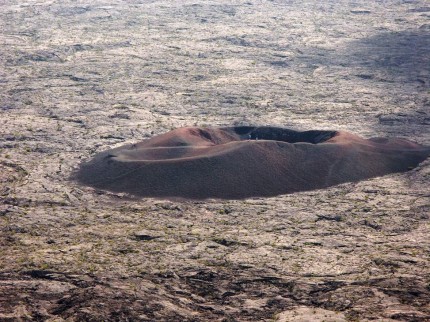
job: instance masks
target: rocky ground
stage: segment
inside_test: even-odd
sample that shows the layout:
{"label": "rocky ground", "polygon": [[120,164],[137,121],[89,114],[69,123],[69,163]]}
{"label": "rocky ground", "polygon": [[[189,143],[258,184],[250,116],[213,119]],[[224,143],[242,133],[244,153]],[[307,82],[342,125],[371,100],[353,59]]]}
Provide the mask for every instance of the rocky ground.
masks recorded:
{"label": "rocky ground", "polygon": [[388,321],[430,321],[430,187],[430,159],[410,172],[315,191],[274,197],[239,200],[173,201],[135,198],[80,186],[68,178],[80,163],[100,151],[141,140],[177,127],[248,124],[284,126],[302,130],[315,129],[347,130],[366,137],[398,136],[430,146],[430,8],[427,0],[347,1],[241,0],[235,1],[67,0],[61,1],[3,0],[0,5],[0,321]]}

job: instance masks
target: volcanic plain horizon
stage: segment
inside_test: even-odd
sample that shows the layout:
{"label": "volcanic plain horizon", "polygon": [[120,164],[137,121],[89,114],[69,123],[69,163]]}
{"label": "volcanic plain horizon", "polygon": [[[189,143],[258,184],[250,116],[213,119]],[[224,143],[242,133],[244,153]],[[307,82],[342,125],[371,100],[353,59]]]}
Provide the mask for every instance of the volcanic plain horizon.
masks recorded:
{"label": "volcanic plain horizon", "polygon": [[[128,193],[83,185],[69,178],[84,164],[105,151],[121,151],[123,146],[151,142],[178,128],[284,127],[298,132],[315,129],[329,134],[350,132],[369,143],[374,138],[416,142],[419,146],[430,146],[430,9],[427,0],[348,1],[240,0],[236,1],[68,0],[2,0],[0,8],[0,321],[282,321],[430,321],[430,160],[397,163],[403,152],[381,159],[413,169],[318,189],[284,194],[245,195],[268,172],[272,177],[267,181],[279,180],[277,157],[264,159],[265,152],[278,153],[277,141],[244,137],[239,150],[231,150],[232,160],[240,160],[232,170],[221,167],[216,180],[233,182],[238,171],[254,181],[243,180],[239,199],[167,199],[156,196],[133,196]],[[180,154],[193,153],[199,137],[189,148],[146,150],[144,154],[154,165],[162,155],[168,165]],[[293,174],[308,175],[318,169],[314,158],[298,159]],[[242,158],[236,158],[240,150],[250,160],[249,146],[261,152],[258,158],[242,167]],[[312,151],[339,143],[288,144]],[[121,162],[141,157],[140,153],[122,150]],[[364,145],[353,145],[357,156],[363,153]],[[201,185],[211,186],[211,177],[199,179]],[[205,157],[195,164],[207,169]],[[154,177],[164,181],[162,170]],[[221,145],[201,149],[225,149]],[[205,194],[194,187],[193,195]],[[380,139],[370,145],[384,145]]]}

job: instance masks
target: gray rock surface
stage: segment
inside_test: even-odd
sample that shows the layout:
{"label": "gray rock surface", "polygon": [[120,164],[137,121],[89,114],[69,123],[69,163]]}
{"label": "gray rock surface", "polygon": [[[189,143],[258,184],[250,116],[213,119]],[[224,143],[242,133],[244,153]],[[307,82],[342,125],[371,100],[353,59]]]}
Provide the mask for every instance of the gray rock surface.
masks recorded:
{"label": "gray rock surface", "polygon": [[[429,10],[427,1],[196,1],[27,1],[7,0],[0,3],[0,313],[0,320],[101,321],[129,320],[154,321],[246,321],[332,320],[425,321],[430,320],[429,159],[410,172],[314,191],[274,197],[229,201],[190,202],[138,199],[79,186],[68,179],[81,162],[101,151],[134,142],[184,126],[219,126],[249,124],[282,126],[298,129],[346,130],[364,137],[403,137],[430,146],[430,61]],[[148,231],[162,237],[144,241],[133,238],[138,231]]]}

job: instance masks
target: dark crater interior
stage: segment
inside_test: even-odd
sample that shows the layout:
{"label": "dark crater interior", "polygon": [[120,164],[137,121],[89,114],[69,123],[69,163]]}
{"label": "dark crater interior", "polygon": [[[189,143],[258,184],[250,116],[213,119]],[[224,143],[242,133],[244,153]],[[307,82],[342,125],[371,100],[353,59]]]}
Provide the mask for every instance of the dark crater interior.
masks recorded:
{"label": "dark crater interior", "polygon": [[334,131],[324,131],[316,130],[306,131],[300,132],[289,129],[276,127],[263,127],[241,126],[237,126],[239,127],[225,128],[223,129],[233,131],[238,135],[239,135],[241,140],[251,139],[252,140],[269,140],[286,142],[291,143],[304,142],[311,143],[315,144],[323,142],[333,137],[338,132]]}

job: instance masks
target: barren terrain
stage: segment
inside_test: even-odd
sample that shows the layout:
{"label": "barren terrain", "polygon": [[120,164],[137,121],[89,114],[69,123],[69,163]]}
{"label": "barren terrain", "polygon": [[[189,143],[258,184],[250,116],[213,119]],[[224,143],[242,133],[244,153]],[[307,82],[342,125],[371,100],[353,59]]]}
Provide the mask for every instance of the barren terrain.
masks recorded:
{"label": "barren terrain", "polygon": [[296,129],[346,130],[364,137],[401,137],[430,146],[430,7],[427,0],[347,1],[267,1],[61,0],[2,0],[0,8],[0,321],[414,321],[430,321],[430,159],[411,171],[325,189],[271,197],[240,200],[173,201],[142,198],[96,190],[69,180],[81,162],[102,151],[142,140],[184,126],[273,125]]}

